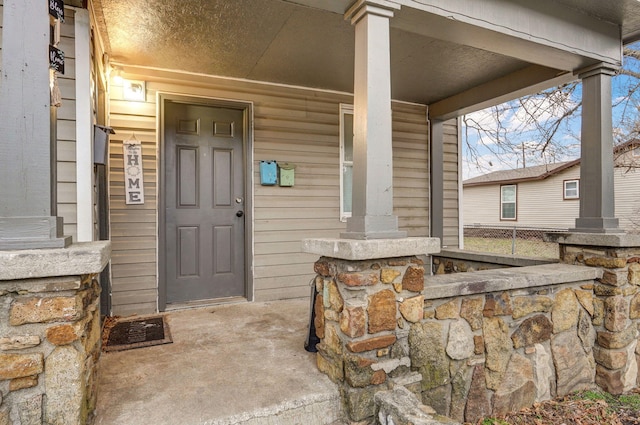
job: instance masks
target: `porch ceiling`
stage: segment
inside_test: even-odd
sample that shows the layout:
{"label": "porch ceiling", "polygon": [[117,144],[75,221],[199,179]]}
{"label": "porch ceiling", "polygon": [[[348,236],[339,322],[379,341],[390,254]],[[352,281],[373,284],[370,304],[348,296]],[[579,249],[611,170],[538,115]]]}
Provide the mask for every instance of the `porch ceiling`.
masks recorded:
{"label": "porch ceiling", "polygon": [[[189,0],[178,1],[157,0],[95,0],[94,5],[111,60],[122,64],[175,70],[351,92],[353,88],[354,27],[342,17],[351,0]],[[508,55],[454,42],[446,34],[435,36],[427,31],[408,31],[391,24],[392,97],[396,99],[431,104],[525,69],[532,63]],[[548,0],[559,7],[580,8],[591,16],[621,25],[627,36],[640,27],[640,4],[635,0],[625,0],[618,2],[602,2],[595,0]],[[397,1],[404,4],[402,12],[403,21],[411,21],[412,8],[405,6],[410,0]]]}

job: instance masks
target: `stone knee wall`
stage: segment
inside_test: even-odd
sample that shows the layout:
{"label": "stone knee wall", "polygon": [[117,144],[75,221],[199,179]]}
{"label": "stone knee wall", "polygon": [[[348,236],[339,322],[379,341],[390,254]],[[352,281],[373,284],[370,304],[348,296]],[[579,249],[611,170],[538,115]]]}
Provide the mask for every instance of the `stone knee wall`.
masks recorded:
{"label": "stone knee wall", "polygon": [[560,258],[563,263],[581,265],[603,269],[603,275],[594,286],[593,291],[596,296],[598,310],[604,311],[604,320],[599,319],[597,341],[599,347],[594,351],[597,371],[596,381],[599,386],[612,393],[618,394],[628,391],[640,382],[637,365],[640,361],[640,348],[637,337],[640,320],[640,247],[601,247],[560,244]]}
{"label": "stone knee wall", "polygon": [[[373,417],[375,413],[374,394],[403,385],[439,414],[461,421],[473,422],[484,416],[498,415],[530,406],[535,402],[600,385],[613,392],[627,391],[636,384],[637,364],[634,355],[636,344],[636,325],[625,312],[629,311],[622,299],[630,302],[636,287],[627,282],[618,296],[608,294],[603,287],[620,288],[594,281],[601,273],[581,267],[553,265],[425,277],[423,263],[415,257],[396,258],[364,261],[349,261],[323,257],[316,264],[316,329],[319,337],[317,366],[340,386],[349,420],[358,421]],[[606,272],[602,280],[612,279]]]}
{"label": "stone knee wall", "polygon": [[96,399],[96,368],[101,346],[101,332],[99,302],[100,287],[93,275],[0,281],[0,424],[85,425],[94,411]]}

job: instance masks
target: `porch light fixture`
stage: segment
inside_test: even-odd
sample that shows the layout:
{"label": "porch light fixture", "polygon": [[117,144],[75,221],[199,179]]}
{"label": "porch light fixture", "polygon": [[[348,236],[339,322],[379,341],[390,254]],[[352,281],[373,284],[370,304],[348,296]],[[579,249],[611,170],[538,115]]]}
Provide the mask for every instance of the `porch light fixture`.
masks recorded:
{"label": "porch light fixture", "polygon": [[123,99],[131,101],[146,101],[145,81],[129,80],[123,80]]}
{"label": "porch light fixture", "polygon": [[113,83],[119,85],[123,84],[122,69],[118,67],[113,67]]}

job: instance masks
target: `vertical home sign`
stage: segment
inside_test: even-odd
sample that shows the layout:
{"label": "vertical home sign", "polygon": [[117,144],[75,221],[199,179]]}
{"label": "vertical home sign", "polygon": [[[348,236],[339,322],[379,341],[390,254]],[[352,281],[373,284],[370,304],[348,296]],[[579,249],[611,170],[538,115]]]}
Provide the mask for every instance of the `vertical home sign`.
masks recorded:
{"label": "vertical home sign", "polygon": [[142,143],[134,138],[133,140],[127,140],[123,142],[124,164],[125,198],[125,202],[129,205],[144,204],[143,168],[142,153]]}

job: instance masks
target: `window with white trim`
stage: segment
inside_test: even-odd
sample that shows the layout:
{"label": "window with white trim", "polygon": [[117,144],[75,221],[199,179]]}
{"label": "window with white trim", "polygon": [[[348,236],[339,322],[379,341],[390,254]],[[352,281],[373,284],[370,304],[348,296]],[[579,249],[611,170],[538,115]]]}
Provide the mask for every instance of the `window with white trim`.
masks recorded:
{"label": "window with white trim", "polygon": [[563,195],[563,199],[579,199],[579,180],[565,180],[564,183]]}
{"label": "window with white trim", "polygon": [[503,185],[500,187],[501,193],[500,220],[517,220],[517,185]]}
{"label": "window with white trim", "polygon": [[340,177],[340,220],[344,221],[351,216],[352,210],[352,188],[353,166],[353,137],[354,133],[353,124],[353,105],[340,104],[340,168],[341,172]]}

